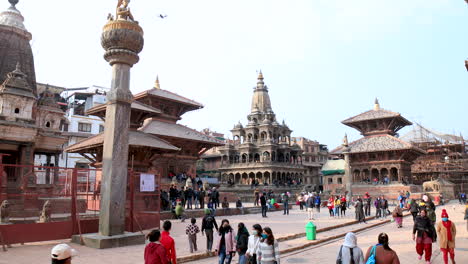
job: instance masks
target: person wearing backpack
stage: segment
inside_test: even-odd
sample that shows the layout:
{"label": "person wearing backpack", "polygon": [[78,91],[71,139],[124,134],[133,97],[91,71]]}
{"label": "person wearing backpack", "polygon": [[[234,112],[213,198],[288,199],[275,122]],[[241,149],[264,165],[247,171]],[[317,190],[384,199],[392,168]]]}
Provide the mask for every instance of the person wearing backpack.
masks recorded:
{"label": "person wearing backpack", "polygon": [[218,226],[214,217],[214,216],[211,215],[211,211],[209,209],[205,209],[205,216],[202,220],[202,226],[201,230],[202,236],[206,233],[207,245],[207,252],[211,252],[212,250],[213,242],[214,238],[213,236],[214,232],[213,229],[217,229],[215,230],[218,231]]}
{"label": "person wearing backpack", "polygon": [[313,220],[314,219],[314,215],[313,211],[315,206],[314,203],[314,196],[310,195],[309,195],[306,201],[306,204],[308,215],[309,220]]}
{"label": "person wearing backpack", "polygon": [[357,238],[355,234],[351,232],[350,232],[346,234],[343,245],[340,248],[338,254],[336,263],[343,264],[364,264],[364,260],[363,251],[357,245]]}
{"label": "person wearing backpack", "polygon": [[398,256],[394,250],[389,247],[389,239],[387,233],[381,233],[378,237],[378,244],[369,247],[366,254],[365,261],[366,264],[400,264]]}

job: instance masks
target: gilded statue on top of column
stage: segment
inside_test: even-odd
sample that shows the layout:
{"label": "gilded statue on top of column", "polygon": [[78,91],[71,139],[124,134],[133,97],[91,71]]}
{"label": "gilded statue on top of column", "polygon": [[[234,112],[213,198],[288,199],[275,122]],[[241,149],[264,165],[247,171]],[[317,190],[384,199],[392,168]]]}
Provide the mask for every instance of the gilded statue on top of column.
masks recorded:
{"label": "gilded statue on top of column", "polygon": [[[118,0],[118,2],[116,10],[116,16],[117,20],[123,20],[135,22],[134,18],[128,6],[130,2],[130,0]],[[109,14],[108,19],[110,20],[114,20],[114,19],[113,15]]]}

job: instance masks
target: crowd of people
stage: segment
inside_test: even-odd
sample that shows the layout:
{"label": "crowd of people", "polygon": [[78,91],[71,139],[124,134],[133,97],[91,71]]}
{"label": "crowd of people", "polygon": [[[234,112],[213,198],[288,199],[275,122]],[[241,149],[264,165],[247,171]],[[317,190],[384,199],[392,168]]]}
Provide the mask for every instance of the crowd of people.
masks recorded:
{"label": "crowd of people", "polygon": [[[237,229],[227,218],[218,223],[212,210],[205,208],[205,215],[201,220],[201,226],[193,217],[184,229],[189,243],[188,247],[191,253],[198,252],[200,248],[198,244],[200,232],[206,241],[206,252],[217,256],[218,264],[231,264],[237,256],[239,264],[280,264],[280,255],[279,244],[275,237],[271,228],[262,226],[258,223],[249,227],[240,221],[237,225]],[[428,195],[422,195],[421,199],[412,199],[409,193],[401,192],[397,199],[397,203],[392,213],[397,228],[403,227],[403,211],[407,210],[412,214],[413,226],[410,236],[414,242],[417,259],[422,260],[429,264],[433,254],[433,243],[438,243],[445,264],[455,263],[455,243],[457,232],[456,226],[449,218],[447,210],[443,209],[438,222],[435,212],[436,207]],[[296,203],[300,210],[306,210],[310,219],[314,219],[314,212],[319,212],[322,205],[329,209],[330,217],[343,217],[348,206],[353,205],[356,210],[356,219],[360,220],[371,215],[371,204],[375,204],[376,216],[383,218],[388,214],[388,202],[384,196],[373,198],[367,193],[362,197],[358,197],[349,202],[345,195],[333,195],[322,203],[320,194],[303,192],[298,195]],[[365,252],[358,246],[356,233],[348,232],[344,238],[344,242],[340,247],[337,254],[337,263],[347,264],[351,263],[358,264],[370,263],[389,264],[400,264],[397,252],[389,247],[389,236],[385,233],[380,233],[377,238],[376,244],[369,247]],[[147,242],[143,255],[146,264],[177,264],[176,242],[171,235],[172,223],[168,220],[162,224],[162,230],[153,230],[146,236]],[[282,202],[284,207],[284,214],[288,214],[291,194],[286,192],[276,196],[272,191],[261,191],[255,190],[255,195],[259,206],[268,206],[267,204]],[[71,264],[72,257],[76,256],[77,252],[66,244],[59,244],[52,249],[51,256],[53,264]],[[468,203],[465,208],[465,217],[468,231]],[[266,217],[266,212],[262,211],[262,216]],[[211,194],[217,190],[212,188]]]}
{"label": "crowd of people", "polygon": [[[278,241],[275,238],[270,227],[263,227],[259,224],[254,224],[249,230],[243,222],[237,224],[237,230],[233,227],[228,219],[222,219],[219,227],[213,215],[207,214],[202,221],[201,231],[202,235],[206,234],[207,244],[207,252],[212,252],[214,245],[214,252],[218,257],[218,264],[230,264],[237,255],[239,264],[245,264],[249,263],[260,264],[280,264],[280,253]],[[153,230],[147,235],[148,243],[145,248],[144,254],[145,264],[177,264],[174,239],[170,235],[171,225],[171,221],[165,221],[163,225],[163,231]],[[195,219],[192,219],[190,224],[186,227],[186,233],[189,239],[190,251],[192,253],[198,250],[196,239],[197,235],[200,231]]]}

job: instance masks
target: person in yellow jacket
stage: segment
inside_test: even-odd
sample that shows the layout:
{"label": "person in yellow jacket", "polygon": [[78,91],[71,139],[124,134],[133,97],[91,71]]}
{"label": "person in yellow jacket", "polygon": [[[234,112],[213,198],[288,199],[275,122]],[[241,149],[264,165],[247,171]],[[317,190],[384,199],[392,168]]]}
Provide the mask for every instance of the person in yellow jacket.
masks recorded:
{"label": "person in yellow jacket", "polygon": [[341,202],[339,196],[337,196],[335,197],[334,206],[334,213],[335,217],[339,217],[340,215]]}
{"label": "person in yellow jacket", "polygon": [[443,254],[444,264],[448,264],[448,255],[449,253],[451,258],[452,264],[455,264],[455,254],[454,250],[455,248],[456,228],[455,224],[449,220],[449,217],[445,209],[443,209],[441,217],[442,221],[438,222],[436,228],[440,246],[440,249]]}

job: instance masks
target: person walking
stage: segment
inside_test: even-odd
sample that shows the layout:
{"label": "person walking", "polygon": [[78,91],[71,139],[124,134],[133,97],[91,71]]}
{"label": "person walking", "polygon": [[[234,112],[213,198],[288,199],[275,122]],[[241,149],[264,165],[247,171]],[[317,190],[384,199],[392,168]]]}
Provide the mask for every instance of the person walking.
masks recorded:
{"label": "person walking", "polygon": [[314,215],[313,211],[315,206],[314,201],[314,196],[310,194],[309,194],[307,199],[306,202],[306,209],[308,214],[308,218],[309,220],[313,220],[314,219]]}
{"label": "person walking", "polygon": [[189,208],[190,210],[193,209],[193,202],[194,193],[191,187],[186,188],[184,195],[185,194],[186,203],[186,207],[187,211]]}
{"label": "person walking", "polygon": [[211,211],[209,209],[205,209],[205,215],[203,219],[202,220],[202,226],[201,230],[202,236],[206,233],[207,248],[207,252],[212,252],[213,240],[214,239],[213,234],[214,234],[213,229],[217,229],[215,230],[218,231],[218,226],[216,222],[215,217],[211,215]]}
{"label": "person walking", "polygon": [[259,206],[259,202],[260,194],[258,189],[255,189],[254,194],[254,207],[257,206]]}
{"label": "person walking", "polygon": [[314,201],[315,205],[318,215],[320,214],[321,200],[321,198],[319,194],[317,192],[314,197]]}
{"label": "person walking", "polygon": [[262,217],[265,218],[267,217],[267,209],[268,211],[267,203],[266,194],[264,193],[262,193],[260,197],[260,201],[262,213]]}
{"label": "person walking", "polygon": [[400,206],[396,206],[393,211],[392,213],[392,217],[393,217],[397,226],[397,228],[402,228],[403,214],[402,208]]}
{"label": "person walking", "polygon": [[413,222],[415,221],[416,217],[418,214],[419,210],[419,206],[415,199],[412,199],[410,203],[410,207],[409,210],[413,217]]}
{"label": "person walking", "polygon": [[427,213],[426,209],[421,209],[420,215],[416,217],[416,220],[414,224],[412,237],[416,242],[416,251],[418,255],[418,260],[422,259],[422,256],[425,252],[425,257],[426,263],[430,263],[431,258],[432,254],[432,244],[436,239],[436,232],[433,225],[432,226],[431,220],[427,217]]}
{"label": "person walking", "polygon": [[191,218],[191,224],[189,224],[186,228],[186,234],[188,237],[189,244],[190,248],[190,253],[193,253],[193,251],[198,251],[197,242],[197,235],[200,231],[199,227],[196,224],[196,220],[195,218]]}
{"label": "person walking", "polygon": [[380,202],[380,197],[376,197],[378,198],[374,201],[374,205],[376,209],[376,219],[380,218],[381,217]]}
{"label": "person walking", "polygon": [[335,217],[339,217],[340,215],[341,202],[339,196],[336,196],[336,197],[334,201],[334,213]]}
{"label": "person walking", "polygon": [[329,212],[330,217],[333,217],[334,215],[334,200],[333,196],[329,196],[331,197],[328,200],[327,205]]}
{"label": "person walking", "polygon": [[258,264],[259,262],[257,257],[257,253],[261,238],[262,238],[262,234],[263,230],[260,224],[254,224],[252,228],[252,235],[249,236],[248,243],[248,248],[246,254],[247,259],[248,257],[248,263],[251,264]]}
{"label": "person walking", "polygon": [[289,215],[289,192],[285,192],[287,193],[283,193],[282,198],[283,203],[284,211],[283,215]]}
{"label": "person walking", "polygon": [[170,231],[172,227],[172,223],[170,221],[166,220],[163,224],[163,230],[161,233],[160,243],[165,247],[167,255],[167,258],[171,264],[177,264],[177,260],[175,247],[175,243],[174,239],[170,236]]}
{"label": "person walking", "polygon": [[364,258],[363,251],[357,245],[357,238],[355,234],[351,232],[350,232],[346,234],[343,245],[340,247],[337,258],[337,263],[346,264],[364,264]]}
{"label": "person walking", "polygon": [[215,251],[218,256],[219,264],[230,264],[233,256],[235,256],[236,252],[236,243],[235,236],[236,236],[234,231],[231,227],[229,222],[227,219],[223,219],[218,233],[217,244]]}
{"label": "person walking", "polygon": [[265,227],[263,230],[262,238],[257,252],[258,256],[258,258],[261,264],[280,264],[280,252],[278,243],[275,239],[273,235],[272,231],[269,227]]}
{"label": "person walking", "polygon": [[202,187],[199,192],[199,201],[200,209],[204,209],[205,206],[205,202],[206,192]]}
{"label": "person walking", "polygon": [[443,209],[441,216],[442,221],[438,222],[436,227],[436,231],[438,236],[439,241],[440,249],[443,255],[444,264],[448,264],[448,254],[450,254],[450,258],[453,264],[455,264],[455,251],[454,253],[455,248],[456,228],[455,224],[449,220],[449,217],[445,209]]}
{"label": "person walking", "polygon": [[380,200],[380,206],[381,216],[382,218],[386,218],[387,217],[388,203],[388,202],[384,197],[383,195]]}
{"label": "person walking", "polygon": [[341,201],[340,208],[340,213],[342,217],[345,217],[346,216],[347,204],[346,200],[343,201],[344,198],[345,200],[344,195]]}
{"label": "person walking", "polygon": [[[381,233],[378,237],[378,244],[368,248],[365,259],[365,263],[391,264],[400,264],[398,256],[394,250],[389,247],[389,239],[387,233]],[[369,262],[369,259],[374,259],[374,262]]]}
{"label": "person walking", "polygon": [[159,241],[161,236],[161,232],[158,230],[153,230],[146,236],[150,243],[147,244],[144,251],[144,258],[145,264],[167,264],[168,262],[167,253],[165,248]]}
{"label": "person walking", "polygon": [[301,211],[304,209],[304,194],[302,193],[301,192],[297,199],[297,201]]}
{"label": "person walking", "polygon": [[356,221],[357,219],[359,223],[363,222],[366,223],[365,218],[363,207],[363,202],[361,198],[359,196],[356,202],[355,209],[356,217]]}
{"label": "person walking", "polygon": [[245,223],[239,223],[238,226],[237,237],[236,242],[236,246],[239,257],[239,259],[238,264],[247,264],[247,258],[246,254],[248,247],[249,234],[247,229],[244,224]]}
{"label": "person walking", "polygon": [[366,192],[364,196],[364,206],[365,216],[370,216],[371,214],[371,207],[372,199],[368,192]]}

